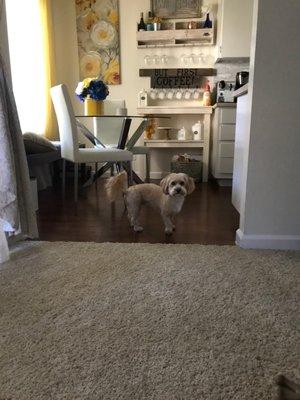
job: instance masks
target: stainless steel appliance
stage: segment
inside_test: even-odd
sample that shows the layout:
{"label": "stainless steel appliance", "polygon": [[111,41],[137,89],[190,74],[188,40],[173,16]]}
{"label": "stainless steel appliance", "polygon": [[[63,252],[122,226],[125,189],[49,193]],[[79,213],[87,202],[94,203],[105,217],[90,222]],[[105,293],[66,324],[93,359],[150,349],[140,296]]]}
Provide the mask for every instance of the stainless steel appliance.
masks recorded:
{"label": "stainless steel appliance", "polygon": [[236,77],[235,90],[238,89],[244,85],[248,83],[249,77],[249,72],[245,71],[241,71],[236,74]]}
{"label": "stainless steel appliance", "polygon": [[234,93],[234,82],[232,81],[228,81],[222,80],[218,82],[217,87],[217,103],[230,102],[230,103],[234,102],[233,91]]}

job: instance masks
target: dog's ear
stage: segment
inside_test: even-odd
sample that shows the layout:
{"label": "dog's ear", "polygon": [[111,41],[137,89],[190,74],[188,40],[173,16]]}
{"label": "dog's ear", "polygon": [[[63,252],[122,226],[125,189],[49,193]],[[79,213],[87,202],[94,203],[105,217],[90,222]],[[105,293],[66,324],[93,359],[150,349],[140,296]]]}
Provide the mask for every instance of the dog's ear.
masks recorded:
{"label": "dog's ear", "polygon": [[161,180],[160,185],[162,188],[164,194],[168,194],[168,176],[166,177],[165,178]]}
{"label": "dog's ear", "polygon": [[188,176],[187,177],[187,194],[191,194],[195,189],[195,186],[194,179]]}

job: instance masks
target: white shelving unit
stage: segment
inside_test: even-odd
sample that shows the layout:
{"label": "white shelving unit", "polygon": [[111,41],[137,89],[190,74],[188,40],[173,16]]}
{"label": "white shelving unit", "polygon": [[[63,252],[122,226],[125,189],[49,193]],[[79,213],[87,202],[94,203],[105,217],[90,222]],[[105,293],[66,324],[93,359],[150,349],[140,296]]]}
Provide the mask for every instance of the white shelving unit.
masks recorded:
{"label": "white shelving unit", "polygon": [[188,140],[167,140],[169,139],[162,140],[158,140],[154,139],[148,140],[147,139],[143,141],[147,147],[156,148],[183,148],[181,147],[188,148],[203,148],[204,146],[204,141]]}
{"label": "white shelving unit", "polygon": [[146,115],[153,115],[158,119],[160,114],[162,115],[190,115],[199,116],[203,115],[203,121],[204,137],[203,141],[189,140],[171,140],[165,139],[161,140],[151,139],[145,139],[144,144],[146,147],[160,149],[181,148],[183,149],[188,148],[201,149],[202,153],[203,170],[202,175],[202,181],[207,183],[208,179],[210,145],[211,117],[213,109],[212,107],[195,106],[194,107],[166,106],[148,106],[150,107],[138,108],[137,110],[139,114]]}
{"label": "white shelving unit", "polygon": [[140,48],[172,47],[193,46],[201,46],[206,45],[210,46],[214,44],[214,25],[210,28],[203,28],[204,20],[195,20],[196,28],[192,29],[188,29],[188,22],[184,21],[168,22],[162,24],[162,29],[157,31],[137,31],[137,47]]}
{"label": "white shelving unit", "polygon": [[147,106],[149,107],[145,107],[141,108],[141,107],[137,108],[138,113],[141,114],[145,115],[160,114],[168,114],[166,115],[175,114],[212,114],[213,110],[213,107],[209,106],[191,106],[187,107],[179,106]]}

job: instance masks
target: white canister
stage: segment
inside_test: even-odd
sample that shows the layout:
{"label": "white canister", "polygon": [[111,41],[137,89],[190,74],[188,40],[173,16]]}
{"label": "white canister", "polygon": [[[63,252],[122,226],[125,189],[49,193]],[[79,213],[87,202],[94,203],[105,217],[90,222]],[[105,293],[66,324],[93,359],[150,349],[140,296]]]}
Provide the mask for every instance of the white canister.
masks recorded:
{"label": "white canister", "polygon": [[139,107],[147,107],[148,105],[148,94],[146,90],[145,89],[141,89],[143,90],[139,92],[138,97],[138,103]]}
{"label": "white canister", "polygon": [[202,141],[203,139],[203,123],[202,125],[201,121],[199,121],[192,126],[193,138],[195,140]]}
{"label": "white canister", "polygon": [[179,140],[186,140],[186,135],[187,133],[185,127],[183,127],[178,131],[177,138]]}

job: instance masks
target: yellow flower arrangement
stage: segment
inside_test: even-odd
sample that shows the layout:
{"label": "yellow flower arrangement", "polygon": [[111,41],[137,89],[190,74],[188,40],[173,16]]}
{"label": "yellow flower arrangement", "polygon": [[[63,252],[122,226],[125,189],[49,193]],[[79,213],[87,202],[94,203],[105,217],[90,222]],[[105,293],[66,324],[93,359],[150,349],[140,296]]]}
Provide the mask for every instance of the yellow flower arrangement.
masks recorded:
{"label": "yellow flower arrangement", "polygon": [[95,77],[93,78],[86,78],[82,81],[83,85],[83,88],[88,88],[90,84],[90,83],[92,80],[96,80],[97,78]]}
{"label": "yellow flower arrangement", "polygon": [[111,61],[110,62],[107,69],[104,73],[104,79],[107,84],[118,84],[120,81],[119,69],[120,69],[119,63],[117,59],[115,59]]}
{"label": "yellow flower arrangement", "polygon": [[161,23],[162,21],[162,19],[160,17],[156,16],[153,18],[153,23]]}

